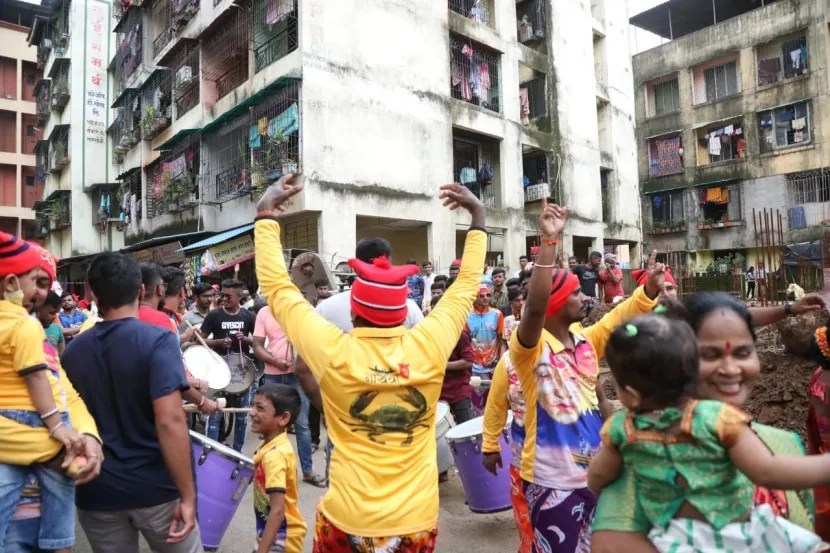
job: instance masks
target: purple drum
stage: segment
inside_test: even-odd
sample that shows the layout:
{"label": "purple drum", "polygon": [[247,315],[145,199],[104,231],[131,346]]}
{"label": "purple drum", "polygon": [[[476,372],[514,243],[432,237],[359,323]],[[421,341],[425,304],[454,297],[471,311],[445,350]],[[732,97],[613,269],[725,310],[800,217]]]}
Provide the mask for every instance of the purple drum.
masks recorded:
{"label": "purple drum", "polygon": [[465,493],[470,510],[476,513],[491,513],[511,509],[509,466],[512,460],[509,429],[514,415],[509,411],[507,424],[500,437],[501,455],[503,467],[495,477],[485,469],[482,463],[483,417],[473,419],[450,429],[446,434]]}
{"label": "purple drum", "polygon": [[204,549],[217,549],[253,477],[254,467],[252,459],[244,456],[232,449],[203,435],[190,431],[194,461],[197,493],[197,508],[198,522]]}

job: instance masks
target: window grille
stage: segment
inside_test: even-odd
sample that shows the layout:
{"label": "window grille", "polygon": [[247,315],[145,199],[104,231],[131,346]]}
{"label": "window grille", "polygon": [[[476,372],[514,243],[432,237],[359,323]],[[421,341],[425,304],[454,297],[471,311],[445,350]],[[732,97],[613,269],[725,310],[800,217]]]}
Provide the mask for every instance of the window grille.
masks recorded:
{"label": "window grille", "polygon": [[451,55],[451,97],[500,113],[500,56],[484,47],[467,39],[452,37],[450,41]]}

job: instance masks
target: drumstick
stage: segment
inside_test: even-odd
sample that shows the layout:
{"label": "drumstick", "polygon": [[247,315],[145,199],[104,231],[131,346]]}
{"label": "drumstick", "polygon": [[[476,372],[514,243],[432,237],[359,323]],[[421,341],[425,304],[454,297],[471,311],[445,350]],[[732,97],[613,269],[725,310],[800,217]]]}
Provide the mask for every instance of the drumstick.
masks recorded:
{"label": "drumstick", "polygon": [[470,379],[470,385],[474,388],[478,388],[482,387],[489,388],[492,380],[483,379],[478,376],[472,376]]}
{"label": "drumstick", "polygon": [[194,330],[194,334],[197,339],[201,345],[208,349],[208,351],[212,353],[214,357],[215,357],[221,360],[221,356],[218,355],[211,347],[207,345],[206,341],[203,339],[198,331],[188,320],[184,320],[188,327]]}
{"label": "drumstick", "polygon": [[[218,410],[224,413],[248,413],[252,410],[249,408],[237,407],[239,408],[224,408]],[[185,412],[198,412],[198,406],[193,404],[184,404],[183,408]]]}
{"label": "drumstick", "polygon": [[[227,402],[226,398],[221,397],[214,400],[216,403],[219,410],[224,410]],[[186,412],[194,412],[198,411],[198,405],[194,404],[184,404],[183,407]]]}

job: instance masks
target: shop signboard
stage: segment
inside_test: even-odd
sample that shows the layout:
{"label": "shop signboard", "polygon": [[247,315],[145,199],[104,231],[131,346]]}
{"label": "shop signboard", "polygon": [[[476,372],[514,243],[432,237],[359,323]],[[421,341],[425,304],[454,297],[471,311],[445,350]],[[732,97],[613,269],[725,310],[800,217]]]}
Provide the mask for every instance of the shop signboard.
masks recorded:
{"label": "shop signboard", "polygon": [[252,235],[245,235],[212,247],[206,252],[210,255],[205,256],[208,261],[205,265],[212,271],[220,271],[254,258],[254,244]]}

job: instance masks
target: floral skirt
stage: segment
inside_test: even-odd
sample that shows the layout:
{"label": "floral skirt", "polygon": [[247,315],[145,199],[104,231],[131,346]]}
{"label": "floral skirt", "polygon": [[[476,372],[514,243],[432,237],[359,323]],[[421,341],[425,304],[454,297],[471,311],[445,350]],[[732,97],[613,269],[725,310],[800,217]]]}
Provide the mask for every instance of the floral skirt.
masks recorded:
{"label": "floral skirt", "polygon": [[532,553],[533,549],[533,539],[534,535],[532,526],[530,520],[530,515],[527,503],[524,494],[523,480],[521,478],[520,470],[512,464],[509,467],[511,487],[511,501],[513,508],[514,520],[518,531],[519,539],[519,544],[518,553]]}
{"label": "floral skirt", "polygon": [[434,553],[438,532],[437,528],[430,531],[424,531],[406,535],[373,538],[356,536],[345,533],[332,524],[322,513],[318,511],[316,521],[312,553]]}
{"label": "floral skirt", "polygon": [[760,505],[753,510],[749,521],[728,524],[718,531],[705,522],[688,519],[673,519],[666,529],[654,528],[648,536],[658,551],[676,553],[695,553],[701,551],[713,552],[748,553],[811,553],[828,550],[818,536],[783,518],[774,515],[769,505]]}
{"label": "floral skirt", "polygon": [[587,488],[572,490],[560,490],[522,481],[532,529],[533,551],[549,553],[590,553],[591,528],[597,501],[597,497]]}

